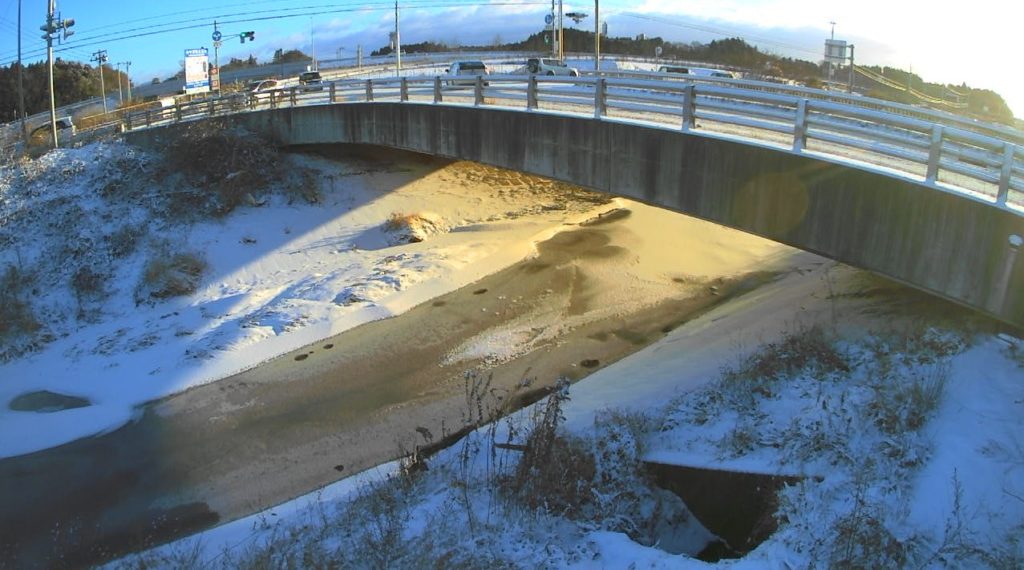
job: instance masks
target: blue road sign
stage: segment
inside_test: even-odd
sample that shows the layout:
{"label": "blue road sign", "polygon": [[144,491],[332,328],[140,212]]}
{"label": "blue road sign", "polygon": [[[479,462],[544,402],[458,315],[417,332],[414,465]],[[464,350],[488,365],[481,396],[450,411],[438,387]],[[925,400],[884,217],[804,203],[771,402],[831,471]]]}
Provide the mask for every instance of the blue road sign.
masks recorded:
{"label": "blue road sign", "polygon": [[551,14],[547,14],[546,16],[545,14],[545,22],[546,24],[550,24],[552,23],[554,18],[553,17]]}
{"label": "blue road sign", "polygon": [[212,40],[215,41],[219,41],[222,39],[222,35],[220,31],[219,30],[215,30],[212,35]]}

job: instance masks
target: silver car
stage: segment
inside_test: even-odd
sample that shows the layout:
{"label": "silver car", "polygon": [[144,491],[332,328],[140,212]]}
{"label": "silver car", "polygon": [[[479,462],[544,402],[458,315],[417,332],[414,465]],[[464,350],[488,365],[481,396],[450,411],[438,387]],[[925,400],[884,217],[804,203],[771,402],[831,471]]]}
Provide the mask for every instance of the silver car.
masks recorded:
{"label": "silver car", "polygon": [[[490,70],[482,61],[476,60],[470,61],[457,61],[452,63],[450,67],[446,69],[446,73],[452,78],[446,80],[446,84],[450,86],[456,85],[471,86],[475,85],[477,76],[486,76],[490,74]],[[488,85],[488,81],[483,81],[484,85]]]}

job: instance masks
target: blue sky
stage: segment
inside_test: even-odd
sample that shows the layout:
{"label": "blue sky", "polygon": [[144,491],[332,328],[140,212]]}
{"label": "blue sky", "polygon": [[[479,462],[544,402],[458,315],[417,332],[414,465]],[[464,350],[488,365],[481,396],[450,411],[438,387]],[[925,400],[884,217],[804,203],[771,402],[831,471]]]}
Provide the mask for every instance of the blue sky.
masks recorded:
{"label": "blue sky", "polygon": [[[1021,50],[1015,43],[1021,28],[1017,16],[1004,0],[976,0],[967,7],[954,10],[945,2],[870,0],[847,2],[812,0],[727,0],[705,1],[667,0],[606,0],[600,7],[611,36],[658,35],[673,41],[702,41],[735,36],[782,55],[818,61],[834,20],[836,38],[855,43],[858,63],[910,67],[926,79],[993,89],[1003,95],[1018,116],[1024,115],[1024,80],[1014,76]],[[295,0],[124,2],[89,0],[57,0],[62,17],[76,19],[75,32],[58,56],[88,62],[93,51],[105,48],[111,63],[131,61],[130,75],[136,83],[174,74],[186,48],[212,47],[213,20],[219,20],[226,35],[251,30],[256,33],[256,42],[241,44],[235,36],[226,40],[220,52],[223,60],[251,55],[266,61],[276,48],[297,48],[309,53],[311,29],[318,57],[353,56],[359,43],[368,51],[387,44],[387,34],[393,27],[393,4],[381,1]],[[428,40],[465,44],[489,43],[498,37],[505,41],[521,39],[541,28],[551,3],[510,0],[497,0],[502,6],[456,0],[404,0],[401,15],[403,44]],[[45,21],[46,0],[23,0],[23,54],[27,62],[43,59],[45,45],[37,28]],[[18,0],[0,0],[0,64],[15,61]],[[594,12],[593,2],[564,2],[564,11]],[[592,30],[593,20],[589,17],[580,26]],[[166,32],[131,38],[127,36],[172,29]],[[284,18],[279,16],[298,13],[309,14]]]}

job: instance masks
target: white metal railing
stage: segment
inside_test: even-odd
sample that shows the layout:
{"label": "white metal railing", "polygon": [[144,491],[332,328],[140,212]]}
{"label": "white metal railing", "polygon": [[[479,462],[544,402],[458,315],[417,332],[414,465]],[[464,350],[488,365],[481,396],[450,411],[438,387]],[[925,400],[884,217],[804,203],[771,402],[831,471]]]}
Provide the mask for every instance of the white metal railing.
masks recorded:
{"label": "white metal railing", "polygon": [[320,90],[306,90],[299,86],[258,93],[237,93],[126,114],[123,127],[129,130],[220,115],[283,107],[388,101],[424,104],[484,106],[590,116],[598,120],[638,121],[649,125],[733,137],[791,152],[851,162],[889,174],[908,176],[928,186],[966,193],[1000,207],[1011,207],[1024,216],[1024,135],[1018,131],[929,110],[875,100],[765,82],[654,73],[615,72],[571,77],[493,75],[482,77],[429,76],[341,80],[327,83]]}

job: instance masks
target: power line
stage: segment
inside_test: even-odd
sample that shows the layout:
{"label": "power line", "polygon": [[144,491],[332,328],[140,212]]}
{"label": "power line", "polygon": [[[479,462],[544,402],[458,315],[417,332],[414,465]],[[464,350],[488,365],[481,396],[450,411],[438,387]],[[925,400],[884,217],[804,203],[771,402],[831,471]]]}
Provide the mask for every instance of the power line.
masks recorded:
{"label": "power line", "polygon": [[[82,48],[119,41],[206,27],[210,26],[210,21],[215,18],[225,24],[249,23],[339,13],[368,12],[391,10],[392,4],[386,0],[354,6],[350,4],[317,5],[310,7],[291,8],[238,13],[183,20],[156,25],[138,27],[111,33],[80,37],[74,47]],[[514,5],[515,6],[544,5],[545,2],[536,0],[524,2],[510,1],[501,1],[482,3],[454,0],[439,3],[435,0],[409,0],[402,4],[405,9],[410,10],[445,8],[458,8]],[[246,17],[255,14],[270,14],[288,10],[300,10],[300,11],[254,17]],[[29,51],[26,57],[40,56],[43,50]],[[73,46],[67,46],[54,50],[60,52],[69,51]],[[5,53],[0,59],[7,60],[11,57]]]}

